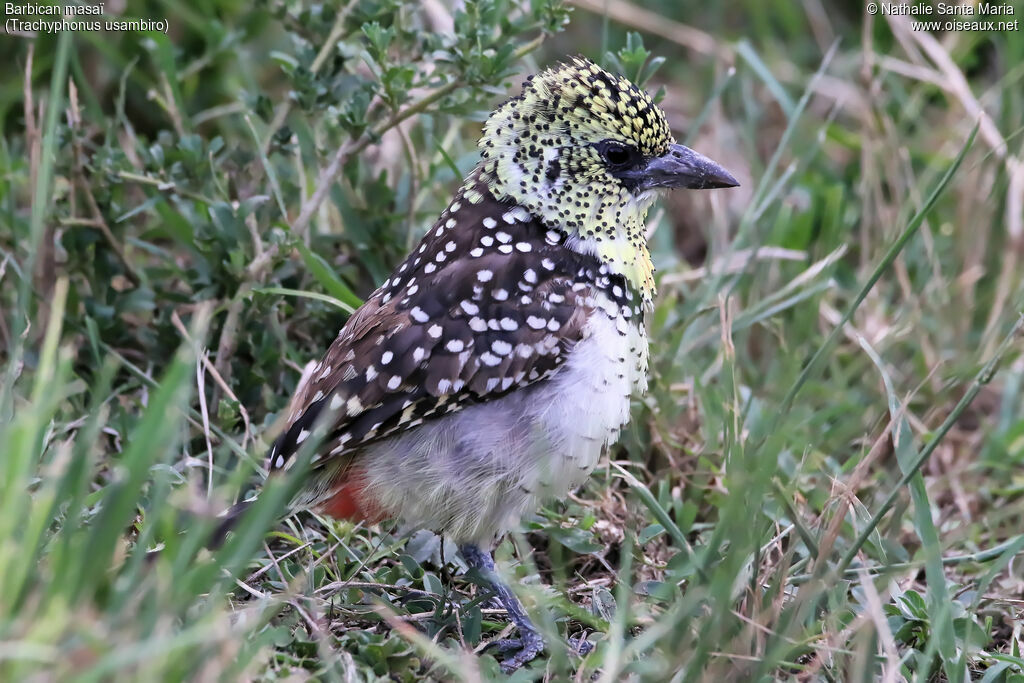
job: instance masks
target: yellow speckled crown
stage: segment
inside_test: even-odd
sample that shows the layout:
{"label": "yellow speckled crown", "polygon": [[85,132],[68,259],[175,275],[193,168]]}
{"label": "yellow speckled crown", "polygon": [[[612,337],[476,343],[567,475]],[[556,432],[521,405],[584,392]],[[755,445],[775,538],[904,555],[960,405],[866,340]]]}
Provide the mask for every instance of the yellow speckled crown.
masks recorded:
{"label": "yellow speckled crown", "polygon": [[595,254],[614,271],[626,276],[648,302],[654,295],[653,271],[644,234],[644,221],[654,195],[651,191],[636,195],[609,172],[595,145],[611,141],[634,148],[647,157],[661,156],[674,142],[664,114],[645,92],[624,78],[614,76],[584,58],[578,57],[527,80],[521,94],[507,101],[487,121],[480,143],[482,153],[481,176],[496,196],[518,202],[548,226],[566,232],[577,250]]}

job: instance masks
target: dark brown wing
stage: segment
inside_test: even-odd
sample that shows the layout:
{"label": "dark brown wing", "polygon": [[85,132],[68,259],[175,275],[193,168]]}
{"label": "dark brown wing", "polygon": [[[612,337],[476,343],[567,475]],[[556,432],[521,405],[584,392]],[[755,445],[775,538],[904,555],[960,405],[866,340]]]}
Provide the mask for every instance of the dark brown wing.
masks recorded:
{"label": "dark brown wing", "polygon": [[482,185],[470,185],[459,194],[421,244],[350,319],[312,373],[286,429],[270,452],[270,469],[284,468],[321,418],[329,427],[318,460],[347,453],[361,446],[473,403],[489,400],[550,376],[580,339],[595,304],[591,283],[608,280],[595,259],[565,248],[562,234],[546,229],[523,209],[495,201]]}

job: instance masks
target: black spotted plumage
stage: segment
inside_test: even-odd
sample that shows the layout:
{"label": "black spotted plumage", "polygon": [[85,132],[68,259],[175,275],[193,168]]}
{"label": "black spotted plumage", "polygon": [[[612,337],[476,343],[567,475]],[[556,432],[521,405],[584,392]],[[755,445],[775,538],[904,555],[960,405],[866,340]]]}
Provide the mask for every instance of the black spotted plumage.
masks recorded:
{"label": "black spotted plumage", "polygon": [[[305,441],[318,434],[313,470],[291,504],[337,518],[373,522],[390,518],[442,533],[459,544],[467,563],[493,578],[495,567],[486,549],[544,499],[563,496],[586,479],[629,420],[631,396],[647,388],[648,346],[643,316],[655,294],[654,268],[646,242],[646,216],[659,188],[735,186],[735,178],[708,158],[675,143],[663,112],[642,89],[580,57],[528,79],[521,92],[489,116],[479,142],[481,159],[453,201],[417,247],[345,325],[321,362],[305,378],[290,407],[287,426],[270,451],[270,469],[288,468]],[[501,665],[508,673],[539,654],[545,643],[511,590],[494,580],[491,587],[519,630],[519,642],[504,641],[511,654]],[[244,507],[234,507],[217,529],[220,537]]]}
{"label": "black spotted plumage", "polygon": [[321,465],[335,457],[345,457],[369,443],[470,404],[490,400],[548,377],[563,363],[584,332],[586,322],[595,307],[598,290],[625,316],[640,313],[624,277],[609,274],[595,257],[565,248],[566,234],[544,226],[520,206],[496,200],[483,182],[471,178],[413,252],[349,320],[301,389],[288,426],[270,450],[271,469],[287,467],[298,448],[323,418],[326,435],[314,459]]}

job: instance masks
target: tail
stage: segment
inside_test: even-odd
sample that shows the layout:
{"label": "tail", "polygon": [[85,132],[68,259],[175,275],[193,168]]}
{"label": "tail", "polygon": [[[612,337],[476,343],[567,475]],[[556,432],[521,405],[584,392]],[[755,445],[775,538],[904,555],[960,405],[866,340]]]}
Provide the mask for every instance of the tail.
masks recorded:
{"label": "tail", "polygon": [[217,517],[219,521],[207,545],[212,550],[219,548],[223,543],[228,533],[234,529],[247,510],[257,501],[254,497],[253,499],[244,500],[233,505]]}
{"label": "tail", "polygon": [[[218,523],[212,535],[204,546],[211,550],[216,550],[221,547],[228,533],[234,529],[249,507],[255,502],[255,499],[245,500],[235,504],[218,516]],[[157,548],[148,550],[146,554],[146,563],[152,563],[162,554],[163,544]]]}

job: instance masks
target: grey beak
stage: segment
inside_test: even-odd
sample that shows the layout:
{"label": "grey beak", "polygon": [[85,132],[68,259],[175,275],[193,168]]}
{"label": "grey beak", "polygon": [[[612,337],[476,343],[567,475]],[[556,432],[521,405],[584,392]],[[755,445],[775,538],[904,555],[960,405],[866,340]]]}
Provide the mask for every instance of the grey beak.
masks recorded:
{"label": "grey beak", "polygon": [[667,153],[662,156],[654,158],[641,170],[640,189],[667,188],[709,189],[735,187],[739,185],[738,181],[725,169],[708,158],[683,145],[673,144]]}

